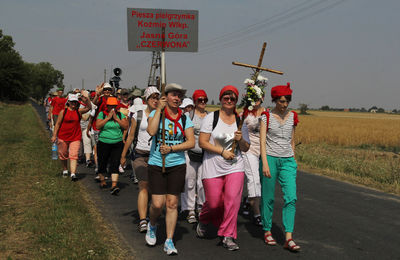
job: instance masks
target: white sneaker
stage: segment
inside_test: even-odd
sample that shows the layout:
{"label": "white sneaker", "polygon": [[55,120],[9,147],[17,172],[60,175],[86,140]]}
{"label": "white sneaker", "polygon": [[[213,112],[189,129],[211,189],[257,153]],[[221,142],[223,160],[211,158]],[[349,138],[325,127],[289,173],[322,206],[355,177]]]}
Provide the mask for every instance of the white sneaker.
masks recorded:
{"label": "white sneaker", "polygon": [[63,170],[62,175],[64,178],[68,177],[68,170]]}
{"label": "white sneaker", "polygon": [[166,239],[165,243],[164,244],[164,252],[168,253],[167,254],[167,255],[178,254],[178,252],[174,245],[173,241],[171,240],[173,239]]}
{"label": "white sneaker", "polygon": [[146,243],[151,246],[153,246],[155,245],[157,240],[156,237],[157,226],[151,226],[150,221],[148,222],[147,231],[145,237]]}

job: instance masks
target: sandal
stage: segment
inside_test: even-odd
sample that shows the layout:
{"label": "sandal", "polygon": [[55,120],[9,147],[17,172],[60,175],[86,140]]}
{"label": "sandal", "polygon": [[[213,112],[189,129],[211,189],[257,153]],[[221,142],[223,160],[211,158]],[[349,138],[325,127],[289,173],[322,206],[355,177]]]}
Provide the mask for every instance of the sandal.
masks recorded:
{"label": "sandal", "polygon": [[273,238],[271,233],[267,234],[264,234],[264,241],[267,245],[274,246],[277,244],[277,243],[274,238]]}
{"label": "sandal", "polygon": [[299,246],[295,243],[293,239],[290,239],[286,241],[284,245],[284,248],[287,249],[292,252],[296,252],[300,251],[300,246]]}

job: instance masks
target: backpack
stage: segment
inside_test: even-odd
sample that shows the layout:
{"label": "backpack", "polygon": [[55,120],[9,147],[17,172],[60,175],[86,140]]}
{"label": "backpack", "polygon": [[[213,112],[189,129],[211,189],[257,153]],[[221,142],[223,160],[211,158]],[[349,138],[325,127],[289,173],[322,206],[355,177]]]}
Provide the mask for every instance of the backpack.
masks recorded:
{"label": "backpack", "polygon": [[[265,115],[267,119],[266,130],[267,131],[268,131],[269,123],[270,115],[269,111],[267,111],[269,112],[265,111],[261,113],[263,114],[261,115]],[[294,111],[290,111],[294,114],[293,122],[294,120],[293,125],[293,126],[297,126],[298,122],[299,122],[298,118],[298,114]]]}
{"label": "backpack", "polygon": [[[218,122],[219,118],[219,113],[220,111],[218,110],[216,111],[214,111],[213,120],[212,131],[214,130]],[[236,120],[236,124],[239,131],[239,126],[240,120],[239,116],[236,114],[235,116]]]}
{"label": "backpack", "polygon": [[[62,119],[61,120],[59,128],[60,129],[63,122],[68,109],[69,108],[65,108]],[[79,110],[74,110],[76,111],[78,115],[79,121],[81,121],[81,116],[79,112]]]}

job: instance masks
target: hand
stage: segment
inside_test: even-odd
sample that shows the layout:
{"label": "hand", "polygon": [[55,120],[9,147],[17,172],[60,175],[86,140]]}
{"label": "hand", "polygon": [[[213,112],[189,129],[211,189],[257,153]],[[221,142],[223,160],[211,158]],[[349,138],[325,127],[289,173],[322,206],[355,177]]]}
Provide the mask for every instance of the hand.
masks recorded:
{"label": "hand", "polygon": [[116,121],[120,118],[117,117],[117,113],[113,108],[112,112],[113,110],[113,115],[112,116],[115,121]]}
{"label": "hand", "polygon": [[126,161],[126,157],[125,156],[121,156],[120,163],[123,168],[125,167]]}
{"label": "hand", "polygon": [[87,100],[89,97],[89,95],[87,90],[81,90],[81,96],[86,98]]}
{"label": "hand", "polygon": [[90,127],[88,127],[86,131],[86,134],[88,138],[91,138],[90,131]]}
{"label": "hand", "polygon": [[171,146],[166,145],[162,145],[161,143],[160,150],[161,154],[164,155],[168,154],[168,153],[172,152],[172,150]]}
{"label": "hand", "polygon": [[161,97],[158,103],[158,108],[162,109],[166,106],[167,102],[167,98],[164,96],[162,97]]}
{"label": "hand", "polygon": [[270,172],[269,167],[268,165],[264,165],[263,163],[263,170],[262,168],[263,174],[264,176],[268,178],[271,178],[271,176]]}
{"label": "hand", "polygon": [[103,87],[105,83],[104,82],[100,85],[97,85],[96,88],[96,92],[99,96],[100,95],[103,89]]}
{"label": "hand", "polygon": [[49,122],[51,119],[51,114],[49,113],[48,118]]}
{"label": "hand", "polygon": [[53,136],[52,135],[51,142],[54,143],[56,141],[57,137]]}
{"label": "hand", "polygon": [[107,117],[107,119],[111,119],[114,115],[115,113],[113,108],[109,113]]}
{"label": "hand", "polygon": [[235,158],[235,154],[232,151],[228,150],[224,150],[221,155],[222,155],[223,158],[227,160],[233,160]]}
{"label": "hand", "polygon": [[239,142],[242,138],[242,132],[239,130],[234,133],[235,134],[234,139],[235,140]]}

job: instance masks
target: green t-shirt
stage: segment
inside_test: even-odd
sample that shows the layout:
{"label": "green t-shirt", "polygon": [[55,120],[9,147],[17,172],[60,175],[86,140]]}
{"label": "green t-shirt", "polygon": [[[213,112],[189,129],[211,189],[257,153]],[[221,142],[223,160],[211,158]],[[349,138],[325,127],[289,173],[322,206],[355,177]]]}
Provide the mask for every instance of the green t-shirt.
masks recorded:
{"label": "green t-shirt", "polygon": [[[100,131],[99,136],[99,141],[106,143],[112,144],[114,143],[121,142],[123,138],[123,132],[119,124],[112,119],[110,119],[103,127]],[[105,116],[103,112],[99,112],[97,119],[101,119],[102,121],[105,117],[103,116]],[[121,113],[120,112],[121,118],[122,119],[126,117]]]}

